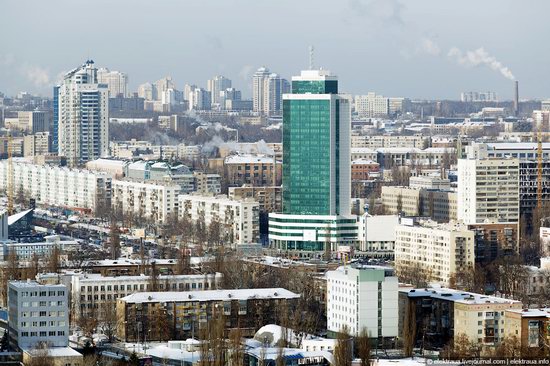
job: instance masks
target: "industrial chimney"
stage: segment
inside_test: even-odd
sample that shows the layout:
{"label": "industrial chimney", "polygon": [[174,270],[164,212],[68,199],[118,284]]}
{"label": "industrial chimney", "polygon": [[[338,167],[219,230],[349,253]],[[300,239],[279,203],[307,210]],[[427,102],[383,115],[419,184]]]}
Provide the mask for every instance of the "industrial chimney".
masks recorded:
{"label": "industrial chimney", "polygon": [[514,114],[516,117],[519,116],[519,83],[516,79],[514,86],[515,84],[514,97],[513,104],[513,108]]}

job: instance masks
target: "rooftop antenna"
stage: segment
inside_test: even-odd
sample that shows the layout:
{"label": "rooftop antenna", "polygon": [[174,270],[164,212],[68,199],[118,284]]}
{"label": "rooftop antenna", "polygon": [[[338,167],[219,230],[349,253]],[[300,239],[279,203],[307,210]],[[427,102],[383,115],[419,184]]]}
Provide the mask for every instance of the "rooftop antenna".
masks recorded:
{"label": "rooftop antenna", "polygon": [[315,46],[311,45],[309,47],[309,68],[310,70],[314,70],[314,47]]}

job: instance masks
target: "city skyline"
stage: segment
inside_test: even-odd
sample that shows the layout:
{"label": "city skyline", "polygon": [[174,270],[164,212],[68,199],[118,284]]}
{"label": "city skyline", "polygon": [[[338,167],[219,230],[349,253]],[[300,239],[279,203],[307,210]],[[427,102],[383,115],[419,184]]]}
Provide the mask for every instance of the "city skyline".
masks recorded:
{"label": "city skyline", "polygon": [[[510,100],[513,94],[513,78],[520,80],[520,97],[544,99],[549,96],[544,88],[545,49],[529,45],[543,42],[544,28],[543,10],[550,5],[540,2],[537,13],[520,11],[519,4],[509,1],[489,1],[479,4],[472,1],[442,5],[433,1],[416,2],[414,6],[398,1],[372,1],[350,0],[332,11],[327,11],[327,4],[306,2],[289,6],[284,1],[274,4],[239,1],[182,4],[166,0],[162,5],[139,3],[133,8],[132,17],[119,17],[130,4],[126,1],[111,3],[100,1],[96,7],[87,9],[91,18],[103,19],[95,33],[68,32],[80,25],[73,2],[64,1],[48,4],[33,2],[37,11],[29,15],[24,29],[18,29],[21,20],[17,15],[29,4],[8,0],[3,6],[6,20],[0,27],[7,34],[18,28],[17,37],[6,37],[0,57],[0,90],[12,95],[20,91],[49,95],[60,74],[87,59],[93,59],[98,66],[128,73],[131,91],[135,91],[140,84],[171,75],[180,91],[185,83],[206,87],[206,81],[219,74],[233,80],[234,88],[242,90],[244,99],[251,97],[252,75],[260,66],[265,66],[287,78],[308,65],[308,45],[315,45],[315,66],[333,70],[347,87],[343,92],[362,94],[372,91],[388,96],[403,96],[422,99],[459,99],[461,91],[488,90],[497,92],[500,100]],[[48,39],[57,38],[65,42],[36,42],[36,36],[41,30],[42,19],[51,19],[47,31]],[[322,24],[333,24],[335,29],[322,29]],[[198,24],[218,24],[201,28]],[[144,44],[149,51],[143,54]]]}

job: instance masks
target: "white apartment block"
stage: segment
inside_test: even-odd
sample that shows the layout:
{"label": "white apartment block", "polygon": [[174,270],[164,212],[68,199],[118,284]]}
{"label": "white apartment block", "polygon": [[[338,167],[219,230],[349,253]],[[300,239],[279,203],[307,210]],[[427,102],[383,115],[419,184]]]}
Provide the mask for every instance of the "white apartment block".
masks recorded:
{"label": "white apartment block", "polygon": [[112,185],[112,197],[111,204],[113,209],[120,209],[123,213],[135,215],[160,222],[164,222],[172,215],[177,214],[178,201],[177,196],[181,188],[178,184],[159,182],[145,182],[133,180],[113,180]]}
{"label": "white apartment block", "polygon": [[51,347],[68,347],[69,325],[68,290],[64,285],[42,285],[30,280],[26,282],[20,281],[10,281],[8,287],[8,313],[9,335],[12,341],[21,349],[30,349],[36,347],[38,342],[48,342]]}
{"label": "white apartment block", "polygon": [[383,215],[369,216],[368,214],[364,214],[361,218],[359,225],[359,230],[360,250],[368,252],[373,255],[385,256],[389,256],[393,257],[395,246],[395,228],[399,223],[399,217],[396,215]]}
{"label": "white apartment block", "polygon": [[[61,207],[94,210],[99,201],[111,202],[111,177],[107,173],[45,165],[37,165],[14,159],[12,164],[13,174],[13,186],[14,192],[22,191],[27,195],[35,199],[38,204]],[[0,160],[0,189],[5,190],[8,185],[8,160]]]}
{"label": "white apartment block", "polygon": [[[75,274],[70,277],[71,291],[71,303],[77,317],[93,315],[105,306],[114,306],[118,299],[137,292],[153,291],[151,284],[151,277],[147,275],[131,276],[120,276],[112,277],[99,274]],[[214,290],[221,287],[222,273],[214,274],[182,275],[159,275],[157,279],[158,291],[174,291],[178,292],[187,291]]]}
{"label": "white apartment block", "polygon": [[113,98],[118,97],[116,96],[128,97],[128,74],[117,71],[111,71],[106,68],[100,68],[97,72],[97,77],[98,83],[107,84],[110,97]]}
{"label": "white apartment block", "polygon": [[231,245],[257,243],[259,239],[259,203],[250,199],[240,200],[232,200],[223,195],[215,196],[191,195],[179,195],[178,199],[179,213],[180,219],[186,214],[194,223],[203,214],[207,226],[214,220],[218,220],[222,227],[222,232],[232,238]]}
{"label": "white apartment block", "polygon": [[519,159],[458,159],[458,219],[467,224],[503,222],[518,222],[520,215],[520,194]]}
{"label": "white apartment block", "polygon": [[411,219],[401,219],[401,224],[396,227],[395,256],[395,266],[398,271],[414,270],[424,272],[429,279],[447,286],[449,285],[449,280],[453,274],[474,265],[475,233],[462,224],[451,223],[447,224],[438,224],[432,221],[420,220],[417,224]]}
{"label": "white apartment block", "polygon": [[327,329],[332,334],[340,332],[344,326],[348,326],[351,336],[358,336],[363,328],[367,329],[370,338],[393,338],[398,336],[398,279],[392,268],[377,266],[349,265],[340,267],[336,270],[327,272]]}
{"label": "white apartment block", "polygon": [[106,84],[98,83],[97,70],[92,60],[90,60],[81,66],[67,73],[63,78],[63,82],[54,88],[54,148],[58,149],[59,155],[66,157],[69,165],[74,166],[84,162],[108,155],[109,127],[109,112],[108,108],[109,98],[109,92]]}
{"label": "white apartment block", "polygon": [[76,250],[80,247],[79,243],[75,240],[62,240],[58,235],[54,235],[50,236],[46,236],[44,242],[34,242],[30,243],[10,241],[4,241],[0,242],[0,261],[6,261],[11,251],[14,252],[19,260],[31,260],[35,254],[40,258],[47,258],[53,251],[56,246],[61,252]]}
{"label": "white apartment block", "polygon": [[370,118],[375,117],[387,117],[389,113],[389,99],[383,96],[377,94],[373,92],[369,92],[367,95],[363,95],[355,96],[355,113],[362,117],[366,117]]}
{"label": "white apartment block", "polygon": [[399,135],[366,135],[352,134],[351,139],[351,148],[369,148],[373,149],[382,148],[393,148],[400,147],[424,149],[429,146],[429,137],[420,135],[407,136]]}

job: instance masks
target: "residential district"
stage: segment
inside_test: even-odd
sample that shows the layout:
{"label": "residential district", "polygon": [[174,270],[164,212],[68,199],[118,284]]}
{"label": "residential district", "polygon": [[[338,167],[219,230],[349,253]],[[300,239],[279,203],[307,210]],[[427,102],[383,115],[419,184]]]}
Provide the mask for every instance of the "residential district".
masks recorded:
{"label": "residential district", "polygon": [[496,359],[545,360],[550,356],[550,100],[520,100],[518,82],[509,82],[514,100],[499,100],[495,92],[465,92],[456,100],[419,100],[375,94],[350,95],[332,72],[312,67],[287,79],[263,65],[252,75],[252,99],[245,99],[226,76],[216,75],[203,86],[178,84],[170,76],[140,85],[136,92],[128,89],[128,75],[87,60],[64,74],[48,98],[22,92],[13,96],[0,94],[0,187],[2,191],[0,223],[0,297],[1,361],[7,364],[79,366],[83,365],[357,365],[424,364],[434,361]]}

